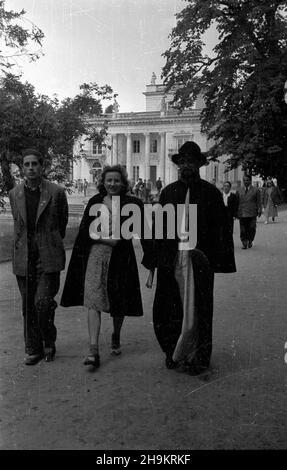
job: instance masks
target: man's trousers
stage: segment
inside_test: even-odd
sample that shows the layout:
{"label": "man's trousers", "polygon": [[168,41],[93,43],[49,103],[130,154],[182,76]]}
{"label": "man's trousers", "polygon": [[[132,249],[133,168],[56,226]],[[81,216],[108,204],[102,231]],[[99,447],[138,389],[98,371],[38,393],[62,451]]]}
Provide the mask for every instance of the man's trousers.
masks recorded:
{"label": "man's trousers", "polygon": [[37,261],[29,261],[28,268],[28,276],[16,276],[19,288],[22,298],[22,309],[24,324],[24,328],[25,350],[27,354],[43,354],[43,346],[49,348],[53,346],[56,340],[57,331],[54,323],[55,311],[57,304],[54,299],[59,289],[60,281],[60,272],[48,273],[43,272],[39,260]]}
{"label": "man's trousers", "polygon": [[243,244],[250,242],[253,242],[256,232],[256,217],[242,217],[239,219],[240,225],[240,238]]}

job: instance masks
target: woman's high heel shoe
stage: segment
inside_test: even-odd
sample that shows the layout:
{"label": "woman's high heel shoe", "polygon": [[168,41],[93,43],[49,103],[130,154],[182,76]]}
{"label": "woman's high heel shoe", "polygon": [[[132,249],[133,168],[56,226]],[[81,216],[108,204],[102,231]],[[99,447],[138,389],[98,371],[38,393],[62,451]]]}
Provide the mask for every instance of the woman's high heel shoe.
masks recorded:
{"label": "woman's high heel shoe", "polygon": [[100,357],[98,352],[98,348],[93,345],[90,345],[90,350],[88,354],[84,360],[83,364],[86,365],[90,365],[97,368],[98,367],[100,366]]}
{"label": "woman's high heel shoe", "polygon": [[121,353],[120,337],[115,335],[113,332],[112,336],[111,345],[111,355],[120,355]]}

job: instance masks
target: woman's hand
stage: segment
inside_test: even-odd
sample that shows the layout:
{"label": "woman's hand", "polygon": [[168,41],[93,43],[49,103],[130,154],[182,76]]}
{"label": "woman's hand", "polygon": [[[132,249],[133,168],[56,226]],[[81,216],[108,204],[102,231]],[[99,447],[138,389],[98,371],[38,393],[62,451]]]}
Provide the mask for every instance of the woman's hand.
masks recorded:
{"label": "woman's hand", "polygon": [[149,273],[146,283],[146,287],[150,289],[151,287],[152,289],[154,274],[154,272],[150,270]]}

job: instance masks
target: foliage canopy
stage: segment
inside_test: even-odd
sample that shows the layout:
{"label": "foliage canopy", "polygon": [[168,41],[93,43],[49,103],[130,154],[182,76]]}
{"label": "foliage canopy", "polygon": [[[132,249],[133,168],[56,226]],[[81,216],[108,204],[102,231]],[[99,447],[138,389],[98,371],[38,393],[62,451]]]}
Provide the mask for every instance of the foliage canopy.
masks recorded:
{"label": "foliage canopy", "polygon": [[[17,64],[23,58],[27,58],[31,61],[37,60],[42,55],[42,51],[41,47],[44,34],[41,29],[31,22],[25,17],[25,10],[22,9],[20,12],[5,9],[5,0],[0,0],[0,70],[5,73],[7,70],[11,72],[12,67]],[[36,50],[31,50],[32,46],[36,46]]]}
{"label": "foliage canopy", "polygon": [[1,187],[3,196],[13,187],[14,183],[11,171],[11,163],[16,164],[21,170],[21,153],[25,148],[36,147],[45,156],[44,167],[46,177],[65,183],[73,160],[79,156],[73,156],[73,147],[76,139],[83,135],[102,144],[107,134],[107,124],[102,118],[95,122],[95,116],[102,116],[102,107],[101,100],[110,100],[116,96],[108,85],[100,87],[95,83],[83,84],[80,88],[80,93],[73,98],[67,98],[60,102],[56,97],[52,99],[44,95],[36,94],[34,87],[27,82],[23,83],[19,78],[7,73],[0,81],[0,165],[2,176]]}
{"label": "foliage canopy", "polygon": [[[166,60],[163,70],[163,77],[168,89],[173,87],[175,91],[174,105],[181,110],[192,105],[200,93],[204,95],[205,105],[201,115],[202,129],[211,141],[210,156],[214,159],[221,155],[227,155],[229,168],[233,168],[240,164],[247,170],[260,175],[287,179],[287,106],[284,100],[284,84],[287,79],[287,2],[278,0],[187,0],[187,5],[177,16],[177,23],[170,36],[171,40],[170,48],[163,54]],[[210,54],[206,52],[204,37],[211,28],[217,30],[218,40]]]}

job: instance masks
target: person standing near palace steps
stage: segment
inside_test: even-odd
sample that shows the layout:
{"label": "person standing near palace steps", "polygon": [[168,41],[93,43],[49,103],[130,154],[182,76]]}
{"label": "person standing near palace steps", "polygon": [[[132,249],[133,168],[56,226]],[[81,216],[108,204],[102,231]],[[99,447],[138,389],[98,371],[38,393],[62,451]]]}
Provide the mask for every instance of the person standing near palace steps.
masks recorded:
{"label": "person standing near palace steps", "polygon": [[163,186],[160,176],[156,181],[156,187],[158,196],[159,196]]}
{"label": "person standing near palace steps", "polygon": [[53,360],[56,352],[55,346],[57,331],[54,323],[55,311],[57,304],[54,299],[58,291],[60,283],[60,272],[65,266],[65,252],[63,244],[68,217],[68,205],[65,190],[61,187],[44,179],[42,175],[43,158],[39,150],[31,148],[23,151],[23,162],[24,182],[13,188],[9,193],[10,204],[14,222],[13,261],[13,271],[16,276],[22,299],[22,311],[24,323],[24,333],[26,358],[25,365],[33,365],[37,363],[43,358],[48,362]]}
{"label": "person standing near palace steps", "polygon": [[[214,272],[231,273],[236,271],[234,256],[233,240],[229,230],[222,196],[219,190],[208,182],[200,178],[199,168],[206,163],[206,157],[202,154],[199,146],[194,142],[186,142],[172,158],[173,163],[178,166],[180,174],[179,180],[166,186],[161,193],[159,203],[162,207],[170,203],[174,208],[176,222],[180,208],[179,204],[185,205],[186,211],[181,220],[186,229],[182,231],[183,237],[176,235],[171,239],[167,233],[167,227],[164,222],[163,239],[154,240],[154,257],[157,270],[157,283],[153,309],[153,316],[155,333],[161,347],[166,356],[166,365],[169,369],[183,365],[191,375],[197,375],[209,367],[212,348],[212,329]],[[184,233],[188,233],[191,226],[195,227],[197,238],[193,244],[185,241]],[[189,204],[197,205],[197,218],[189,217]],[[152,286],[153,272],[151,269],[146,285],[148,288]]]}
{"label": "person standing near palace steps", "polygon": [[240,237],[242,244],[242,249],[246,249],[252,247],[256,232],[256,223],[257,217],[261,217],[262,209],[261,195],[259,189],[252,186],[251,181],[251,176],[247,175],[244,175],[243,180],[243,187],[238,190],[236,194],[238,199],[238,207],[237,218],[239,219],[240,227]]}

